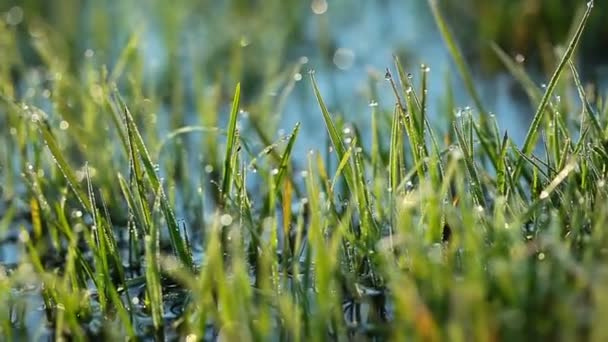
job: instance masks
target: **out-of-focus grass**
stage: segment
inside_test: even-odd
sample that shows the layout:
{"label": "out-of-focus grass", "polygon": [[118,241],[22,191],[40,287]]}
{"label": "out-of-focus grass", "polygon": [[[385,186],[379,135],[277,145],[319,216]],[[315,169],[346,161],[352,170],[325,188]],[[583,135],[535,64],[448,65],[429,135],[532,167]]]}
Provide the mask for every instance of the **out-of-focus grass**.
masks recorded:
{"label": "out-of-focus grass", "polygon": [[[557,62],[552,48],[565,41],[578,21],[578,17],[583,13],[579,10],[585,2],[581,1],[540,0],[501,0],[495,1],[473,0],[442,2],[445,10],[451,13],[450,22],[459,28],[458,33],[459,41],[468,51],[468,56],[479,60],[486,69],[495,70],[501,63],[487,47],[490,42],[495,42],[513,56],[517,55],[527,59],[529,64],[533,64],[543,68],[549,74]],[[608,4],[601,1],[595,1],[595,14],[589,21],[586,28],[588,33],[581,42],[581,56],[590,64],[604,64],[608,61],[602,52],[608,47],[608,27],[604,24],[608,18]]]}
{"label": "out-of-focus grass", "polygon": [[[81,11],[80,2],[59,1],[39,18],[34,16],[21,23],[5,15],[0,26],[0,196],[0,257],[14,256],[15,262],[3,262],[0,271],[0,331],[8,340],[46,338],[82,340],[95,339],[271,340],[376,339],[414,340],[605,340],[608,332],[602,321],[608,304],[606,179],[608,107],[604,98],[586,94],[572,60],[591,7],[584,14],[546,88],[537,87],[517,62],[496,46],[495,50],[538,108],[525,144],[521,149],[499,127],[478,98],[475,109],[457,109],[451,99],[451,85],[446,81],[446,109],[429,113],[429,67],[408,71],[397,57],[385,77],[396,106],[387,109],[372,101],[369,127],[355,127],[325,106],[324,89],[311,72],[310,84],[325,126],[319,130],[319,139],[329,138],[332,152],[293,153],[302,122],[277,139],[274,133],[284,97],[266,97],[246,92],[269,88],[287,97],[303,62],[288,63],[280,52],[268,60],[262,59],[292,33],[259,30],[241,31],[210,15],[229,38],[224,55],[206,58],[197,64],[179,62],[197,55],[181,50],[178,26],[187,24],[190,11],[208,11],[255,26],[268,19],[267,14],[251,15],[262,4],[234,1],[220,7],[179,0],[171,6],[159,2],[148,5],[161,18],[170,49],[167,74],[149,81],[145,51],[147,27],[132,26],[121,48],[73,48],[81,26],[53,23],[54,10]],[[473,99],[479,90],[439,8],[434,6],[435,19]],[[93,39],[124,30],[111,25],[110,16],[96,12],[91,15],[102,23]],[[246,54],[247,40],[271,36],[277,39],[255,54]],[[298,10],[298,3],[270,2],[268,11]],[[37,13],[39,2],[23,2],[24,13]],[[373,129],[371,144],[362,140],[362,130]],[[248,81],[247,67],[259,75]],[[183,70],[184,65],[197,65],[193,70]]]}

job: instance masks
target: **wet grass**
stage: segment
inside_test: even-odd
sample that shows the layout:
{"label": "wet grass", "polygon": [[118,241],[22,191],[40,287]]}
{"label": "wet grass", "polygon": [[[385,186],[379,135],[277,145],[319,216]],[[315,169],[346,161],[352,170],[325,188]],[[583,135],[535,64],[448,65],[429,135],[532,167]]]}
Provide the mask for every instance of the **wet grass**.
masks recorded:
{"label": "wet grass", "polygon": [[[446,108],[429,114],[427,66],[408,71],[398,58],[386,73],[386,86],[369,92],[391,91],[395,106],[381,105],[372,97],[370,125],[357,127],[330,110],[324,100],[324,90],[311,71],[308,81],[324,126],[319,128],[319,138],[329,142],[329,150],[295,154],[301,122],[277,137],[267,132],[276,126],[281,106],[304,62],[289,65],[273,78],[278,97],[249,99],[238,81],[228,91],[219,86],[196,88],[194,123],[182,113],[188,106],[179,88],[168,103],[144,82],[136,49],[139,34],[134,33],[111,68],[88,60],[78,72],[65,67],[42,33],[33,45],[44,60],[44,76],[43,88],[23,92],[15,82],[13,70],[29,71],[15,58],[0,61],[0,146],[1,214],[0,333],[9,340],[55,339],[204,340],[346,340],[355,339],[432,340],[606,340],[608,332],[602,321],[608,307],[608,188],[606,184],[608,157],[608,99],[585,91],[572,60],[592,6],[588,6],[545,88],[533,84],[520,63],[495,46],[497,54],[537,107],[523,147],[518,146],[483,107],[471,74],[434,0],[428,2],[476,108],[458,109],[446,81]],[[18,34],[6,24],[1,45],[14,49]],[[370,129],[370,143],[362,137]]]}

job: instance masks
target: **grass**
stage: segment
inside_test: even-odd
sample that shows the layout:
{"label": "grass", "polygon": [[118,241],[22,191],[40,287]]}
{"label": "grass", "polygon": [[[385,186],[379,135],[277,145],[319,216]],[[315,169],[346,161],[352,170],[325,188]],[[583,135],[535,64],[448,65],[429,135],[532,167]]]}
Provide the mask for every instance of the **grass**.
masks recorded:
{"label": "grass", "polygon": [[[608,307],[607,163],[608,98],[587,94],[572,60],[593,6],[588,6],[546,88],[536,86],[524,70],[496,45],[494,50],[537,107],[524,145],[520,148],[484,109],[473,78],[435,1],[428,0],[435,19],[477,109],[457,113],[446,81],[446,110],[429,111],[429,66],[410,76],[398,57],[386,74],[386,89],[394,95],[394,108],[372,105],[369,127],[357,127],[329,110],[313,71],[309,81],[324,128],[332,152],[316,151],[303,155],[294,153],[303,121],[278,138],[269,133],[302,65],[298,62],[268,77],[259,87],[278,89],[282,96],[271,99],[248,97],[248,88],[235,81],[226,92],[223,81],[198,89],[196,101],[190,101],[181,87],[166,99],[143,80],[141,58],[135,48],[140,33],[133,34],[112,68],[86,59],[79,71],[63,66],[51,33],[38,35],[33,45],[50,78],[43,84],[48,96],[25,96],[10,71],[31,72],[17,57],[0,61],[0,216],[0,254],[15,256],[15,262],[3,262],[0,269],[0,333],[9,340],[53,339],[204,340],[348,340],[352,339],[403,340],[606,340],[608,332],[602,321]],[[15,48],[20,33],[4,25],[1,46]],[[190,105],[196,109],[193,120],[181,112]],[[371,142],[366,144],[360,132],[371,129]],[[171,116],[168,130],[159,122]]]}

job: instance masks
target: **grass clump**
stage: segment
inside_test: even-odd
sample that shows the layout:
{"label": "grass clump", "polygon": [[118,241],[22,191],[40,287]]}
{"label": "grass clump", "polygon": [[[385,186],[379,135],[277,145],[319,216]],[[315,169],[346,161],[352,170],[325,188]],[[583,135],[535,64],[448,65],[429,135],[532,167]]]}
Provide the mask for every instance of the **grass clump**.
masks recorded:
{"label": "grass clump", "polygon": [[[538,107],[523,148],[519,148],[483,108],[472,78],[434,1],[428,1],[477,109],[458,111],[448,99],[447,111],[428,112],[428,66],[410,78],[398,58],[385,76],[396,105],[387,111],[374,104],[369,128],[350,125],[329,110],[313,72],[310,81],[333,153],[294,154],[301,123],[273,142],[263,127],[276,124],[273,113],[283,102],[251,104],[259,109],[247,127],[241,112],[244,101],[239,83],[231,95],[212,89],[195,106],[213,116],[160,134],[154,121],[164,101],[143,89],[144,82],[126,71],[138,64],[131,42],[112,70],[88,64],[84,81],[49,58],[47,68],[64,76],[49,81],[49,101],[22,100],[9,74],[0,72],[2,127],[2,196],[0,225],[2,252],[16,254],[14,262],[3,262],[0,277],[0,332],[10,340],[42,337],[81,340],[100,338],[207,340],[336,340],[365,339],[424,340],[607,339],[608,331],[601,320],[608,306],[607,199],[608,127],[606,99],[588,97],[571,60],[592,6],[586,12],[546,89],[535,86],[520,67],[496,46],[496,51]],[[371,128],[371,144],[364,144],[362,131]],[[281,88],[287,96],[293,84],[283,80]],[[39,43],[40,54],[48,57],[49,47]],[[226,130],[214,124],[226,116]],[[569,99],[572,89],[579,99]]]}

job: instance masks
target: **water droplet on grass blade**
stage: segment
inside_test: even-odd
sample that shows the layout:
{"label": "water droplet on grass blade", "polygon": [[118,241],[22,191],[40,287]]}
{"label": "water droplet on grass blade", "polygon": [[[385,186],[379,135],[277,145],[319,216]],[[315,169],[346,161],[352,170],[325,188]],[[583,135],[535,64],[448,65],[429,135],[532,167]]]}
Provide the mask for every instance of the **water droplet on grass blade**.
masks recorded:
{"label": "water droplet on grass blade", "polygon": [[389,70],[387,69],[386,68],[385,79],[387,80],[391,80],[392,78],[392,76]]}
{"label": "water droplet on grass blade", "polygon": [[220,224],[223,226],[229,226],[231,223],[232,225],[233,217],[228,214],[223,214],[220,218]]}

